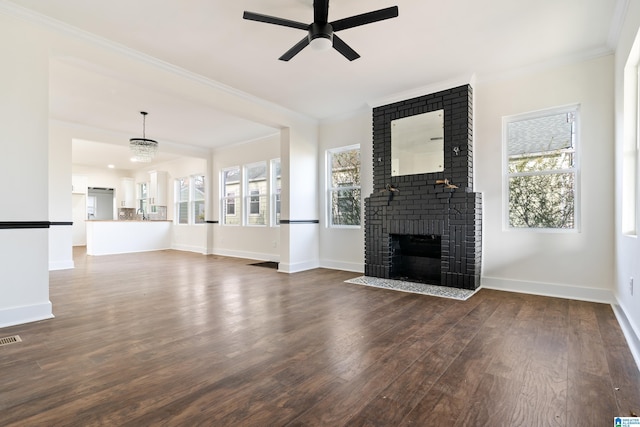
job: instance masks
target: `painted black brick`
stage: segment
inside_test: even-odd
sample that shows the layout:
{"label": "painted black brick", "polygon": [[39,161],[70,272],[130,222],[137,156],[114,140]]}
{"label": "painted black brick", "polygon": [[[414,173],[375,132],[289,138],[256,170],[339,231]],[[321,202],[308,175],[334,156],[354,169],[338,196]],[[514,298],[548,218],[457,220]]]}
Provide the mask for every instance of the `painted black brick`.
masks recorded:
{"label": "painted black brick", "polygon": [[[372,114],[374,191],[365,201],[365,275],[386,278],[392,277],[393,243],[391,234],[435,234],[441,236],[441,285],[470,289],[480,287],[482,198],[480,193],[473,192],[472,88],[467,84],[459,87],[375,108]],[[445,172],[391,177],[391,121],[397,119],[440,109],[445,109],[444,127]],[[449,189],[435,183],[445,178],[460,188]],[[387,184],[394,184],[400,191],[391,198],[385,189]]]}

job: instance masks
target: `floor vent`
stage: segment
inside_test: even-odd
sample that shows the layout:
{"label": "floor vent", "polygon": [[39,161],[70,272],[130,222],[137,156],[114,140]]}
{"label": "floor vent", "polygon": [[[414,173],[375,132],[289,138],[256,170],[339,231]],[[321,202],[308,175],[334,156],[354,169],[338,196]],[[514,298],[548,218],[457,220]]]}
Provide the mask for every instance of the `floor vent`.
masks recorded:
{"label": "floor vent", "polygon": [[10,344],[22,342],[21,337],[20,339],[19,335],[17,335],[13,336],[0,338],[0,346],[8,345]]}

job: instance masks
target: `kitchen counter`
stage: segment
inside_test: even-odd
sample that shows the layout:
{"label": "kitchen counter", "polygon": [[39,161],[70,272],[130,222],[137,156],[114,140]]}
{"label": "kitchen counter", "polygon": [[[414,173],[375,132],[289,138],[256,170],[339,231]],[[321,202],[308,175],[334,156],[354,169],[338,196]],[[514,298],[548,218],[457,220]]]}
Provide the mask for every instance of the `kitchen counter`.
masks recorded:
{"label": "kitchen counter", "polygon": [[87,238],[87,255],[102,255],[152,251],[170,249],[171,245],[171,233],[172,221],[166,220],[90,220],[86,222]]}

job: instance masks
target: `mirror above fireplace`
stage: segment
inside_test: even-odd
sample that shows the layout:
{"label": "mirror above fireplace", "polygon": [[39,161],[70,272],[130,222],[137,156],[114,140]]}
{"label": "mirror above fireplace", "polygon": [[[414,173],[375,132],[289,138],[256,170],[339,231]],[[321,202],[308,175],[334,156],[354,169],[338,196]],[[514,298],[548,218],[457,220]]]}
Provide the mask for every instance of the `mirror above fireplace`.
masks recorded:
{"label": "mirror above fireplace", "polygon": [[443,109],[415,115],[391,121],[391,176],[399,176],[438,172],[444,171],[444,110]]}

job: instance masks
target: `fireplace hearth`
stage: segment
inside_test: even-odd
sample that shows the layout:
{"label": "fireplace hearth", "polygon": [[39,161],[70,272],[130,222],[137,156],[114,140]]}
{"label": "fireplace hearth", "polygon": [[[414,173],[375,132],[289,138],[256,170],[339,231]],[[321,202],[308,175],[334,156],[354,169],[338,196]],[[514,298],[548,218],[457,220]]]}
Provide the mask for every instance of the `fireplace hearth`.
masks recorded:
{"label": "fireplace hearth", "polygon": [[[397,279],[472,290],[480,287],[482,195],[473,191],[472,88],[466,85],[444,91],[375,108],[373,112],[373,159],[374,191],[365,201],[365,276],[388,279]],[[392,174],[391,121],[436,110],[444,110],[443,171],[398,176]],[[394,190],[390,198],[390,187]]]}

